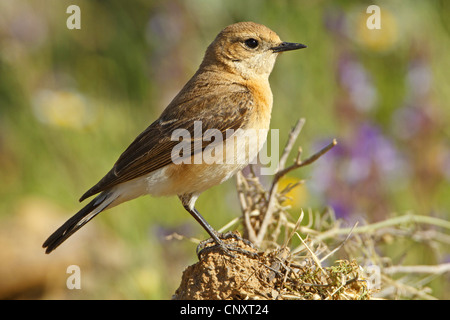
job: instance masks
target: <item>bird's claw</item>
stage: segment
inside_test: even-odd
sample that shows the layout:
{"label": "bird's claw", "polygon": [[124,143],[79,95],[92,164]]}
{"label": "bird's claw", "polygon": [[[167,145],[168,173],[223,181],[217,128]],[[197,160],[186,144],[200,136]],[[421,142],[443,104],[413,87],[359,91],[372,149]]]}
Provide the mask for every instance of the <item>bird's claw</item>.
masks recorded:
{"label": "bird's claw", "polygon": [[201,242],[197,247],[196,252],[199,259],[205,254],[213,251],[219,249],[223,251],[227,255],[233,258],[237,257],[230,251],[234,251],[254,258],[258,256],[258,253],[243,249],[236,244],[238,243],[226,243],[222,240],[234,239],[236,241],[242,241],[246,245],[254,249],[255,249],[254,245],[248,240],[241,237],[237,234],[230,231],[223,234],[218,234],[216,239],[210,238]]}

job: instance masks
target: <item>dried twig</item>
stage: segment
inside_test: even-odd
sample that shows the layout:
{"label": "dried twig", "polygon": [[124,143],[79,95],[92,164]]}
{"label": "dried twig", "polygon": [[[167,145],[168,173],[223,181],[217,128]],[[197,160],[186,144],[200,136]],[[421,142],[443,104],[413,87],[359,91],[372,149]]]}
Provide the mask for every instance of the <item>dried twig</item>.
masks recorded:
{"label": "dried twig", "polygon": [[[281,226],[287,223],[287,219],[283,218],[283,213],[285,209],[279,205],[284,201],[288,192],[303,182],[301,181],[288,186],[281,192],[277,190],[279,180],[288,173],[294,170],[307,165],[313,162],[337,144],[335,139],[328,145],[312,156],[302,161],[301,159],[301,149],[300,147],[295,162],[289,167],[285,168],[286,161],[298,137],[305,122],[305,119],[300,119],[290,132],[288,140],[279,161],[275,175],[268,191],[263,187],[252,170],[248,177],[244,177],[240,172],[237,176],[238,195],[243,215],[244,227],[245,228],[244,235],[246,237],[256,245],[260,246],[267,233],[268,227],[274,223],[273,216],[275,212],[281,212],[277,222],[275,222],[277,232],[272,235],[272,239],[278,237]],[[259,217],[255,218],[251,218],[251,213],[259,212]]]}
{"label": "dried twig", "polygon": [[[374,232],[379,229],[386,228],[392,226],[396,226],[407,223],[417,223],[428,224],[438,226],[443,228],[450,229],[450,222],[442,219],[426,216],[410,214],[404,215],[392,218],[375,223],[362,226],[355,228],[352,232],[355,234],[362,234],[367,233]],[[315,238],[316,241],[322,241],[329,238],[333,238],[340,235],[347,234],[351,231],[352,228],[334,228],[322,233]]]}
{"label": "dried twig", "polygon": [[302,150],[300,147],[298,153],[296,160],[294,164],[276,173],[274,179],[274,183],[277,183],[281,177],[285,176],[288,173],[299,168],[310,164],[315,161],[321,156],[333,148],[337,143],[336,139],[333,139],[333,141],[325,147],[323,148],[318,152],[312,156],[303,161],[300,160],[301,152],[302,154]]}
{"label": "dried twig", "polygon": [[[439,218],[410,214],[395,217],[371,224],[355,225],[350,228],[342,227],[341,221],[336,219],[332,210],[328,209],[321,212],[314,212],[308,208],[307,224],[301,225],[304,215],[302,211],[299,219],[295,222],[283,203],[288,197],[288,192],[299,185],[302,181],[289,185],[282,190],[278,190],[278,184],[281,178],[292,171],[312,163],[336,145],[336,139],[307,159],[301,161],[302,151],[300,147],[292,165],[285,167],[287,160],[305,121],[301,118],[291,131],[274,176],[268,188],[264,187],[252,170],[247,177],[238,172],[237,179],[239,200],[243,214],[242,221],[245,230],[244,235],[262,249],[273,248],[286,250],[287,257],[274,256],[275,262],[265,265],[271,272],[270,281],[278,279],[280,286],[276,288],[278,298],[339,299],[351,299],[353,294],[359,294],[356,298],[363,298],[368,289],[364,289],[356,275],[367,266],[379,267],[381,286],[378,297],[386,298],[411,297],[418,297],[426,299],[434,299],[429,289],[424,286],[436,277],[449,272],[450,264],[444,264],[432,266],[417,265],[409,266],[393,265],[391,257],[382,255],[383,248],[378,245],[385,239],[402,237],[411,241],[425,243],[438,252],[437,246],[450,244],[450,237],[446,233],[450,228],[450,222]],[[321,263],[341,249],[346,256],[356,257],[358,263],[352,261],[341,268],[322,267]],[[286,247],[295,233],[302,243],[296,248]],[[406,274],[401,279],[393,279],[400,274]],[[361,289],[358,293],[352,291],[355,286]],[[279,237],[284,230],[284,237],[280,243]],[[422,225],[430,225],[430,229],[424,229]],[[369,295],[373,298],[373,290]]]}
{"label": "dried twig", "polygon": [[291,166],[284,168],[285,159],[289,153],[303,125],[305,121],[299,121],[290,134],[288,142],[282,156],[283,162],[280,161],[278,170],[273,179],[269,193],[266,211],[262,213],[263,215],[263,219],[260,227],[256,234],[256,238],[252,239],[258,247],[263,240],[271,221],[275,206],[276,192],[279,180],[288,173],[299,168],[310,164],[315,161],[337,144],[335,139],[330,143],[312,156],[303,161],[299,158],[301,158],[302,149],[300,147],[295,162]]}
{"label": "dried twig", "polygon": [[350,237],[354,228],[357,226],[358,222],[356,222],[352,228],[347,236],[341,244],[334,249],[324,257],[320,260],[320,262],[324,261],[329,257],[342,248],[347,241]]}
{"label": "dried twig", "polygon": [[450,263],[443,263],[445,264],[433,265],[420,265],[404,266],[398,265],[400,266],[392,266],[383,268],[383,273],[388,274],[403,273],[426,274],[435,274],[437,275],[445,273],[450,272]]}

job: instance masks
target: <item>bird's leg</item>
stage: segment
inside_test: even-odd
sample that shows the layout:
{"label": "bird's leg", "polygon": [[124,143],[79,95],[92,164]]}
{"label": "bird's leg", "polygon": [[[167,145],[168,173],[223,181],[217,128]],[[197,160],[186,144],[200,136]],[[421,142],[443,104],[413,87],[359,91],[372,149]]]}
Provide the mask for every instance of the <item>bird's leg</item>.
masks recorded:
{"label": "bird's leg", "polygon": [[233,238],[237,240],[241,240],[245,243],[252,247],[254,246],[250,241],[246,240],[231,232],[223,234],[218,233],[201,215],[193,206],[192,210],[188,205],[184,205],[184,207],[200,224],[208,233],[212,238],[201,242],[197,247],[196,253],[199,258],[204,253],[217,247],[215,246],[205,246],[213,241],[228,255],[234,258],[236,256],[229,251],[234,251],[242,253],[253,257],[258,255],[257,254],[240,248],[225,244],[221,239],[228,239]]}
{"label": "bird's leg", "polygon": [[[193,206],[192,210],[188,205],[184,205],[184,207],[196,220],[208,233],[216,244],[228,255],[232,257],[234,257],[234,256],[228,249],[224,242],[219,238],[220,236],[218,232],[214,230],[214,229]],[[206,243],[202,242],[201,242],[197,248],[197,254],[199,257],[202,250],[199,251],[199,247],[200,248]]]}
{"label": "bird's leg", "polygon": [[[252,252],[224,243],[222,239],[226,240],[227,239],[233,238],[237,240],[241,240],[248,245],[254,247],[248,240],[240,238],[239,236],[231,232],[228,232],[224,234],[221,234],[214,229],[203,217],[196,209],[194,205],[198,195],[190,194],[183,195],[178,195],[184,207],[195,219],[208,233],[212,238],[201,242],[197,247],[197,255],[200,259],[201,254],[213,249],[219,247],[228,255],[232,257],[236,257],[229,251],[234,251],[249,255],[250,256],[255,256],[256,254]],[[205,246],[214,241],[218,246]]]}

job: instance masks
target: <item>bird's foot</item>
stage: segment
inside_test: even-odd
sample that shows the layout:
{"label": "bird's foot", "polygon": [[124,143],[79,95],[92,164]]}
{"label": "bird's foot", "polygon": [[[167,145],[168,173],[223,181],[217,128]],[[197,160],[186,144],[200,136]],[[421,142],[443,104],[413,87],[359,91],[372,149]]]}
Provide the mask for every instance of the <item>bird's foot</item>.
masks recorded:
{"label": "bird's foot", "polygon": [[[215,238],[210,238],[201,242],[197,247],[197,255],[199,259],[206,253],[214,251],[218,249],[223,251],[227,255],[233,258],[237,257],[231,251],[246,255],[252,258],[256,258],[258,255],[254,246],[250,241],[241,237],[238,232],[232,232],[230,231],[223,234],[217,234]],[[248,247],[254,250],[254,252],[249,250],[244,249],[241,247]],[[242,241],[242,243],[238,242]]]}

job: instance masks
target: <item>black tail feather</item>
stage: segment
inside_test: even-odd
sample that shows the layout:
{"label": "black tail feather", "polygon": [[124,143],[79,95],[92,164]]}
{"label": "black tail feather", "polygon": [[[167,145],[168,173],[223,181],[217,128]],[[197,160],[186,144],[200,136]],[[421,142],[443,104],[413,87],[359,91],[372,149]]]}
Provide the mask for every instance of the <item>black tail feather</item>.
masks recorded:
{"label": "black tail feather", "polygon": [[49,237],[44,243],[42,247],[46,249],[45,253],[48,254],[54,250],[67,239],[99,213],[105,209],[101,210],[91,217],[87,219],[81,223],[79,223],[100,205],[102,204],[109,194],[105,192],[95,198],[67,221],[51,235]]}

